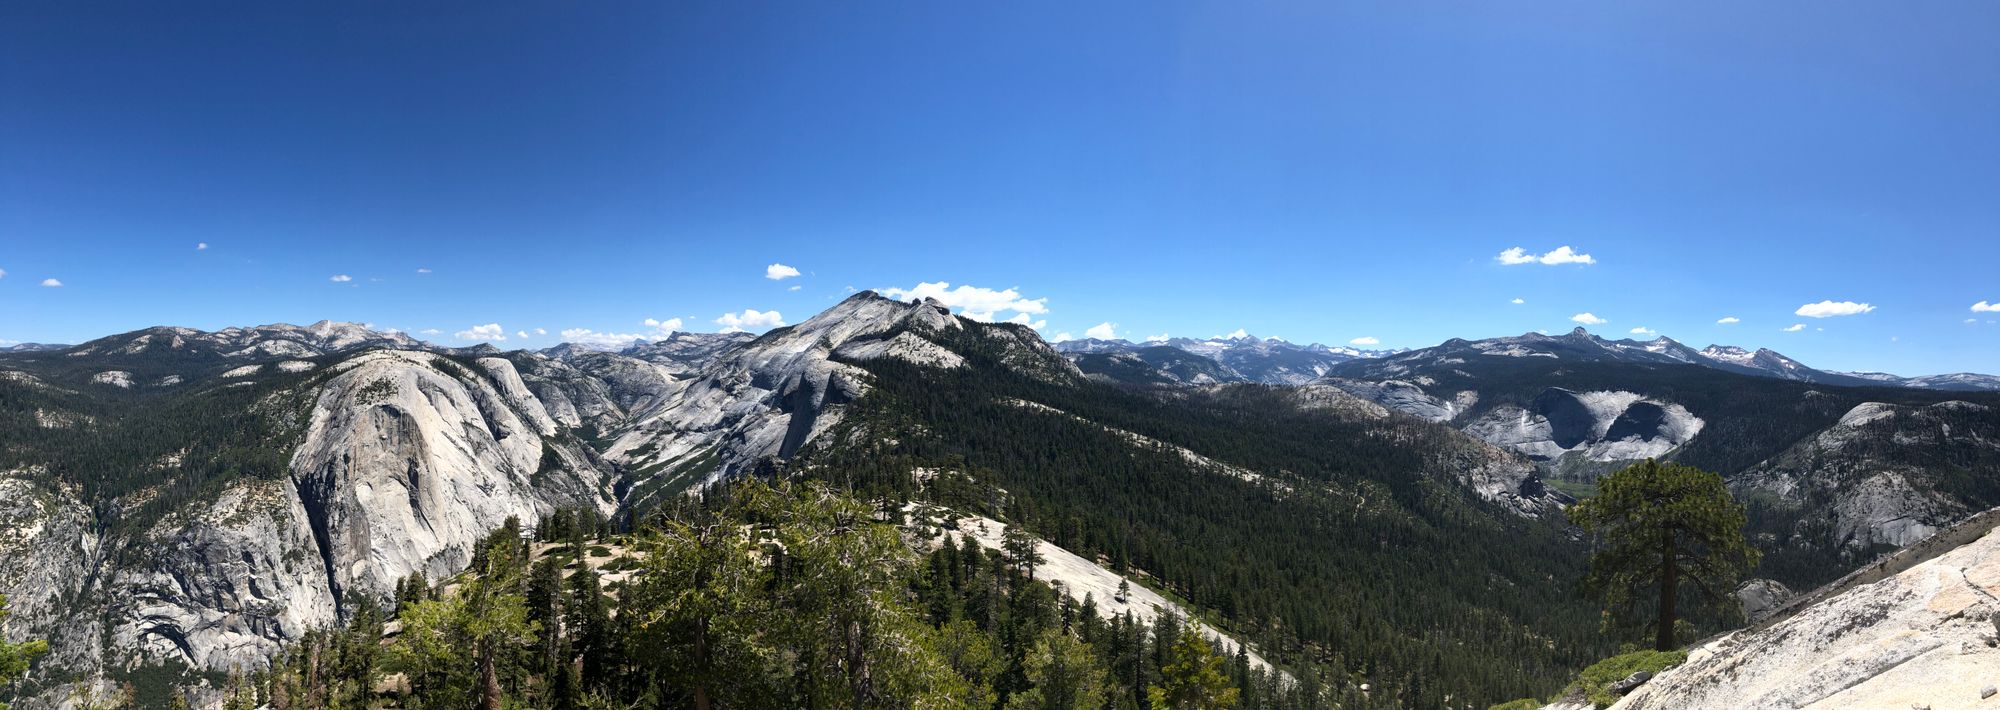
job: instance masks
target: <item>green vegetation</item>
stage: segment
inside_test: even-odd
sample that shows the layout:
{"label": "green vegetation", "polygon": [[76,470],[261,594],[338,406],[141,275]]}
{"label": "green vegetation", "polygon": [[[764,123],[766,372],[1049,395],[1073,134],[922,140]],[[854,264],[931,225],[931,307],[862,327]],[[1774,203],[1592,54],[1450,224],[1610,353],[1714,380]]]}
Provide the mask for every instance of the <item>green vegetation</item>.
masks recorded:
{"label": "green vegetation", "polygon": [[[1205,639],[1170,614],[1151,625],[1098,615],[1095,599],[1074,600],[1021,572],[1023,560],[946,538],[934,551],[918,554],[876,508],[817,485],[746,483],[711,495],[707,503],[680,502],[630,535],[605,543],[637,558],[636,573],[617,582],[586,564],[566,565],[562,555],[532,556],[511,520],[480,545],[470,570],[441,589],[418,577],[397,585],[397,613],[388,621],[364,604],[346,629],[313,634],[278,658],[270,670],[229,683],[231,706],[460,708],[735,707],[862,708],[1327,708],[1315,685],[1279,683],[1276,676],[1214,653]],[[567,560],[581,559],[588,545],[584,527],[551,520],[568,533]]]}
{"label": "green vegetation", "polygon": [[[838,443],[804,452],[790,469],[892,502],[926,501],[1019,523],[1066,549],[1103,560],[1114,570],[1138,570],[1203,618],[1244,639],[1345,707],[1442,705],[1448,693],[1457,701],[1491,702],[1553,691],[1555,682],[1616,647],[1598,631],[1600,613],[1571,590],[1586,551],[1554,520],[1528,520],[1491,505],[1446,476],[1438,461],[1470,446],[1462,436],[1441,426],[1408,419],[1371,420],[1299,408],[1290,389],[1252,385],[1174,392],[1174,398],[1094,381],[1062,383],[1016,372],[1001,341],[970,329],[934,335],[968,360],[969,367],[945,370],[880,359],[857,364],[873,372],[873,388],[822,441]],[[1168,448],[1139,446],[1120,430],[1183,447],[1265,476],[1264,484],[1223,473]],[[910,473],[919,467],[940,472],[919,482]]]}
{"label": "green vegetation", "polygon": [[[0,687],[11,683],[25,672],[33,659],[48,652],[49,647],[46,641],[34,640],[18,643],[9,643],[0,638]],[[6,597],[0,594],[0,622],[4,622],[9,614]],[[8,705],[0,701],[0,710],[6,710]]]}
{"label": "green vegetation", "polygon": [[1593,482],[1583,482],[1558,479],[1543,481],[1548,485],[1563,493],[1579,500],[1584,500],[1595,496],[1597,492],[1597,484]]}
{"label": "green vegetation", "polygon": [[1584,669],[1566,691],[1580,691],[1588,701],[1599,707],[1604,707],[1615,703],[1620,698],[1610,690],[1610,684],[1624,679],[1639,671],[1655,674],[1684,662],[1688,654],[1683,651],[1640,650],[1604,659]]}
{"label": "green vegetation", "polygon": [[[1690,586],[1712,605],[1734,604],[1733,590],[1740,575],[1755,566],[1760,554],[1744,540],[1745,508],[1734,501],[1720,475],[1681,465],[1647,460],[1608,475],[1599,481],[1599,495],[1569,508],[1569,520],[1595,536],[1599,547],[1593,553],[1585,587],[1602,597],[1610,608],[1609,622],[1649,618],[1655,629],[1655,650],[1668,651],[1676,648],[1676,623],[1680,614],[1682,586]],[[1652,601],[1650,616],[1644,609]]]}
{"label": "green vegetation", "polygon": [[1532,698],[1523,698],[1490,706],[1487,710],[1536,710],[1544,705],[1542,701]]}

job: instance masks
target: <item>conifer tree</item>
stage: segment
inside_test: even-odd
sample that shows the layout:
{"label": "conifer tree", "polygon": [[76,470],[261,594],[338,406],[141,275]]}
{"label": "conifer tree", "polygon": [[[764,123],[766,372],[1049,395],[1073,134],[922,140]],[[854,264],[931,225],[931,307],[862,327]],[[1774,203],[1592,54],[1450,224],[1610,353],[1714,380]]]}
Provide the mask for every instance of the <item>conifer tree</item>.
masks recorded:
{"label": "conifer tree", "polygon": [[1613,619],[1639,616],[1648,596],[1654,599],[1655,650],[1676,649],[1675,629],[1683,585],[1692,585],[1711,606],[1734,603],[1732,592],[1739,576],[1756,565],[1760,555],[1744,539],[1745,511],[1731,496],[1720,475],[1687,466],[1648,459],[1601,478],[1596,496],[1569,507],[1569,520],[1597,537],[1598,548],[1591,559],[1586,588],[1605,598]]}

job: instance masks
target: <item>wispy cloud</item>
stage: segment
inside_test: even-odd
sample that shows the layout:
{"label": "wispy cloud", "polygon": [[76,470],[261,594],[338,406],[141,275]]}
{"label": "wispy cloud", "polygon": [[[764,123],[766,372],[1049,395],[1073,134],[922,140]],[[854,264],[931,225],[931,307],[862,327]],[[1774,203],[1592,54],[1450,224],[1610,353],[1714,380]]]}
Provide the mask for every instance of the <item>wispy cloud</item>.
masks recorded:
{"label": "wispy cloud", "polygon": [[1511,300],[1512,304],[1518,305],[1525,304],[1525,300],[1521,298],[1515,298]]}
{"label": "wispy cloud", "polygon": [[1732,316],[1726,316],[1716,321],[1717,324],[1736,324],[1741,322],[1739,318]]}
{"label": "wispy cloud", "polygon": [[1798,323],[1781,329],[1782,332],[1798,332],[1804,330],[1805,326],[1803,323]]}
{"label": "wispy cloud", "polygon": [[330,281],[336,283],[344,283],[352,281],[352,277],[345,274],[336,274],[329,278]]}
{"label": "wispy cloud", "polygon": [[800,276],[801,272],[796,268],[780,263],[774,263],[767,266],[766,273],[766,279],[779,280]]}
{"label": "wispy cloud", "polygon": [[1589,312],[1583,312],[1572,316],[1571,320],[1580,324],[1587,325],[1601,325],[1609,322],[1607,319],[1601,318]]}
{"label": "wispy cloud", "polygon": [[746,309],[741,313],[724,313],[713,321],[724,328],[720,332],[749,332],[753,329],[765,330],[786,325],[779,311],[760,311],[753,309]]}
{"label": "wispy cloud", "polygon": [[46,278],[40,282],[40,286],[53,288],[63,286],[63,284],[60,280],[53,278]]}
{"label": "wispy cloud", "polygon": [[1168,341],[1171,337],[1169,333],[1159,333],[1161,334],[1147,336],[1144,338],[1145,342],[1152,343],[1162,343]]}
{"label": "wispy cloud", "polygon": [[1656,335],[1657,331],[1642,326],[1633,328],[1629,332],[1630,334],[1639,335]]}
{"label": "wispy cloud", "polygon": [[[573,328],[562,330],[559,334],[563,341],[600,349],[622,349],[642,340],[656,340],[666,338],[683,326],[684,322],[682,318],[671,318],[663,320],[654,318],[646,318],[641,322],[651,330],[644,332],[631,333],[599,332],[584,328]],[[537,329],[537,333],[542,333],[542,329]]]}
{"label": "wispy cloud", "polygon": [[1588,254],[1578,252],[1569,246],[1565,245],[1545,253],[1535,254],[1517,246],[1502,251],[1494,259],[1503,265],[1518,265],[1536,263],[1547,265],[1578,264],[1588,265],[1596,263],[1594,257]]}
{"label": "wispy cloud", "polygon": [[1349,343],[1353,345],[1371,346],[1380,344],[1380,340],[1376,337],[1372,336],[1364,336],[1351,339]]}
{"label": "wispy cloud", "polygon": [[421,268],[416,269],[416,273],[421,274],[429,274],[433,271],[429,268]]}
{"label": "wispy cloud", "polygon": [[921,282],[913,288],[889,288],[877,289],[878,293],[896,300],[914,301],[932,297],[950,308],[959,309],[962,315],[971,319],[986,322],[994,321],[1002,311],[1030,315],[1048,314],[1047,298],[1030,299],[1022,296],[1016,288],[994,289],[961,284],[954,288],[947,281]]}
{"label": "wispy cloud", "polygon": [[1820,318],[1855,315],[1872,311],[1876,308],[1870,304],[1847,301],[1837,302],[1826,300],[1821,302],[1802,305],[1795,311],[1796,315],[1816,318]]}
{"label": "wispy cloud", "polygon": [[197,251],[207,250],[210,246],[205,242],[198,242],[196,246]]}
{"label": "wispy cloud", "polygon": [[482,325],[476,325],[466,330],[455,332],[454,337],[460,340],[471,341],[504,341],[508,338],[503,327],[496,323],[490,323]]}

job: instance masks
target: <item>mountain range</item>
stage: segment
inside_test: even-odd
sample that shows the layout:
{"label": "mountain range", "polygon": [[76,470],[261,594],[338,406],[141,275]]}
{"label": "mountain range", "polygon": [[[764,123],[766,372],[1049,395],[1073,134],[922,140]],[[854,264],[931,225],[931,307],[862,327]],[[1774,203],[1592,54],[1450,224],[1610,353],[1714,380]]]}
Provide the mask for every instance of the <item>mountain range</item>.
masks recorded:
{"label": "mountain range", "polygon": [[1283,669],[1321,669],[1340,692],[1419,692],[1419,677],[1489,703],[1536,693],[1608,650],[1592,606],[1568,593],[1588,551],[1559,513],[1605,471],[1645,457],[1672,459],[1721,472],[1751,505],[1754,541],[1768,553],[1759,574],[1806,589],[2000,501],[2000,399],[1987,376],[1891,379],[1812,370],[1775,353],[1596,338],[1586,332],[1449,342],[1415,351],[1364,351],[1253,338],[1046,342],[1028,326],[965,319],[937,301],[903,302],[864,291],[803,322],[760,334],[678,334],[611,352],[566,345],[541,351],[435,347],[401,334],[334,322],[221,329],[149,328],[63,348],[0,353],[0,588],[16,612],[0,633],[54,642],[15,699],[25,708],[124,683],[216,689],[221,674],[255,667],[313,630],[349,619],[358,599],[386,599],[412,573],[443,580],[465,568],[478,541],[505,521],[579,510],[628,526],[688,494],[740,476],[815,478],[879,500],[939,505],[1023,527],[1094,570],[1092,579],[1130,578],[1151,585]]}

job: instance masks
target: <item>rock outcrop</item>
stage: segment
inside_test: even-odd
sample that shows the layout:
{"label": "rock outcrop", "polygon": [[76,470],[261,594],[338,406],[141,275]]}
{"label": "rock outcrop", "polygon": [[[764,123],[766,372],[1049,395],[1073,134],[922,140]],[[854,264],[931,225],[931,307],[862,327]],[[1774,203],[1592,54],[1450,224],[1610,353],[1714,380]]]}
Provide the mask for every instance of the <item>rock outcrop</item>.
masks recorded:
{"label": "rock outcrop", "polygon": [[1701,708],[1982,708],[1982,689],[2000,679],[2000,639],[1996,639],[1996,620],[2000,620],[2000,533],[1994,533],[2000,510],[1976,517],[1803,598],[1753,626],[1715,639],[1692,650],[1687,661],[1639,687],[1613,707],[1617,710]]}
{"label": "rock outcrop", "polygon": [[1741,495],[1765,495],[1809,512],[1801,527],[1833,531],[1826,543],[1860,553],[1875,548],[1906,546],[1930,535],[1949,522],[1970,512],[1965,501],[1940,486],[1939,476],[1951,471],[1976,471],[2000,464],[2000,421],[1988,406],[1960,401],[1946,401],[1924,407],[1868,402],[1854,407],[1835,424],[1734,477],[1730,485]]}

